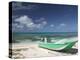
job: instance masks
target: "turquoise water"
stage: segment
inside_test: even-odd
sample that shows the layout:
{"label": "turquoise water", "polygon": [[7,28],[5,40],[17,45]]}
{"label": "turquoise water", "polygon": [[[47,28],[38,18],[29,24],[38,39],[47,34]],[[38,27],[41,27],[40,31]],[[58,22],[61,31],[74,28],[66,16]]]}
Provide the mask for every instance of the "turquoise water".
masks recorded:
{"label": "turquoise water", "polygon": [[60,34],[65,35],[77,35],[79,33],[77,32],[13,32],[13,34],[37,34],[48,35],[48,34],[55,35],[62,35]]}
{"label": "turquoise water", "polygon": [[32,33],[34,32],[30,33],[32,32],[28,33],[30,32],[26,33],[20,33],[22,32],[19,33],[20,32],[14,33],[13,33],[12,37],[13,35],[12,42],[17,43],[24,42],[28,43],[26,42],[34,42],[42,40],[40,39],[46,37],[48,38],[48,40],[54,39],[55,40],[59,40],[65,38],[73,37],[77,36],[77,32],[40,32],[34,33],[36,32]]}

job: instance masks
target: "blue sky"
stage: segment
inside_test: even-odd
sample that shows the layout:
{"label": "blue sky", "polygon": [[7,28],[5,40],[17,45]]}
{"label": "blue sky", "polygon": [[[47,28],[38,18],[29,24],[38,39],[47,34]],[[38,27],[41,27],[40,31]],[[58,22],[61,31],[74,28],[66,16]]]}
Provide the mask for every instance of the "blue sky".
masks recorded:
{"label": "blue sky", "polygon": [[12,5],[12,28],[13,32],[77,32],[78,24],[78,20],[77,15],[78,17],[77,11],[78,13],[77,8],[79,8],[75,5],[63,5],[49,4],[45,4],[31,3],[13,2]]}

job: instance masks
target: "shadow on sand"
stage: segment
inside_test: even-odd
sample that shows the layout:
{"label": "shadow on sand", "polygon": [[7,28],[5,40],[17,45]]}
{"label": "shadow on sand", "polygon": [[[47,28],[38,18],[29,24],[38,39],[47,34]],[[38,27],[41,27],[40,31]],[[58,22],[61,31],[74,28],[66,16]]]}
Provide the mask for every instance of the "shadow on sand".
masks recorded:
{"label": "shadow on sand", "polygon": [[53,50],[46,48],[43,49],[47,49],[53,51],[64,53],[74,54],[78,53],[78,49],[74,48],[72,48],[68,50]]}
{"label": "shadow on sand", "polygon": [[78,49],[74,48],[69,49],[71,50],[66,50],[56,51],[58,52],[67,53],[74,54],[78,53]]}

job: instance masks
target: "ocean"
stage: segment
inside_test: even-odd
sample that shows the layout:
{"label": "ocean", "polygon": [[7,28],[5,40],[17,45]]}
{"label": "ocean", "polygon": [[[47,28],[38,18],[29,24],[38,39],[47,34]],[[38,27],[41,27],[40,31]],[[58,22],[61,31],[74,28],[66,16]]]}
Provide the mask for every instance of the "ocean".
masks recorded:
{"label": "ocean", "polygon": [[31,42],[37,42],[41,41],[41,39],[46,37],[48,40],[49,43],[50,41],[51,40],[60,40],[65,38],[69,39],[67,38],[76,37],[78,36],[78,33],[76,32],[27,32],[29,33],[23,32],[13,32],[12,35],[12,43],[31,43],[29,42],[33,43]]}

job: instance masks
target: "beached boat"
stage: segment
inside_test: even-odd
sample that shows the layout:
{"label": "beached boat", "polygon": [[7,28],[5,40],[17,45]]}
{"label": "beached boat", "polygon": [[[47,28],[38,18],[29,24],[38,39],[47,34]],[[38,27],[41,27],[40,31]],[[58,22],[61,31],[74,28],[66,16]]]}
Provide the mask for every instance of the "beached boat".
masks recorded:
{"label": "beached boat", "polygon": [[74,47],[74,44],[78,41],[70,41],[70,43],[67,39],[64,43],[60,41],[58,41],[54,43],[49,43],[47,42],[47,38],[45,38],[44,42],[40,43],[39,42],[39,47],[45,48],[53,50],[68,50],[72,48],[73,45]]}

